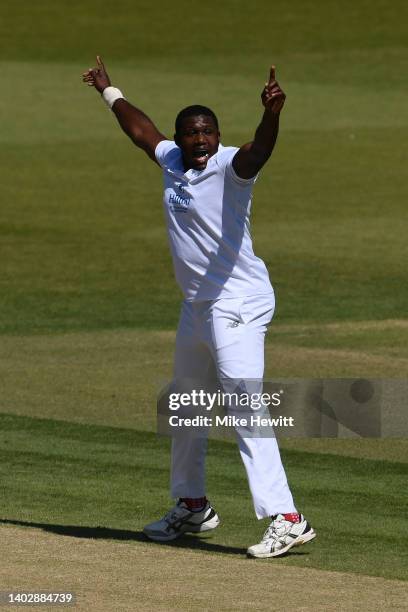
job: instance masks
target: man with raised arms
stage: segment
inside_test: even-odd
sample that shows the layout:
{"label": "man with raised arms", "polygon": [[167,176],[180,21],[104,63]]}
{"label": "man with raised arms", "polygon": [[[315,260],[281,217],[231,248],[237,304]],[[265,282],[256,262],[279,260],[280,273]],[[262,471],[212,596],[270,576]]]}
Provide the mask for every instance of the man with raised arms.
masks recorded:
{"label": "man with raised arms", "polygon": [[[112,86],[99,55],[96,67],[83,73],[83,81],[96,89],[113,112],[123,130],[162,170],[164,182],[164,208],[176,279],[184,295],[176,339],[174,378],[199,380],[202,387],[216,377],[226,392],[236,389],[237,381],[258,381],[261,386],[264,370],[264,338],[275,308],[274,294],[264,262],[254,255],[249,227],[252,189],[258,174],[271,155],[278,135],[279,117],[285,101],[285,95],[275,78],[275,68],[271,67],[269,79],[262,91],[263,114],[253,140],[239,148],[222,146],[217,117],[211,109],[200,105],[190,106],[180,111],[176,119],[174,140],[169,140],[156,127],[147,115],[126,100],[120,90]],[[249,546],[248,555],[258,557],[273,557],[282,555],[293,546],[304,544],[315,537],[315,532],[296,508],[289,488],[275,437],[247,437],[237,428],[238,447],[246,470],[256,515],[259,519],[269,517],[271,521],[259,544]],[[205,472],[206,438],[186,435],[173,437],[171,464],[171,494],[178,502],[163,518],[146,526],[143,532],[154,541],[168,541],[180,537],[183,533],[208,531],[218,526],[219,518],[206,497]]]}

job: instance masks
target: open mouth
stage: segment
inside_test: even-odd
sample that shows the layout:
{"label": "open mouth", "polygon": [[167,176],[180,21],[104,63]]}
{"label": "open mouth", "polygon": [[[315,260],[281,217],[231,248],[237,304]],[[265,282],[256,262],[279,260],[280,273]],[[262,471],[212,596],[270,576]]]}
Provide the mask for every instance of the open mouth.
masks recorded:
{"label": "open mouth", "polygon": [[198,149],[194,149],[193,152],[193,157],[197,162],[202,163],[203,163],[207,161],[209,157],[209,153],[208,149],[202,148]]}

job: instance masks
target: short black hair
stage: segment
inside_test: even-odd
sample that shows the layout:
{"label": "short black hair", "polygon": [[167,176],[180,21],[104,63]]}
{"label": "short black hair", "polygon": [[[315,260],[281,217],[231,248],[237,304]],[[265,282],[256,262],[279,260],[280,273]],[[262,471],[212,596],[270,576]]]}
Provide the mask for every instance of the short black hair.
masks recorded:
{"label": "short black hair", "polygon": [[176,118],[175,125],[175,129],[176,133],[180,133],[182,123],[185,118],[194,116],[198,116],[202,115],[207,117],[211,117],[213,120],[218,131],[219,129],[218,120],[214,112],[209,108],[205,106],[199,105],[191,105],[181,110],[178,114]]}

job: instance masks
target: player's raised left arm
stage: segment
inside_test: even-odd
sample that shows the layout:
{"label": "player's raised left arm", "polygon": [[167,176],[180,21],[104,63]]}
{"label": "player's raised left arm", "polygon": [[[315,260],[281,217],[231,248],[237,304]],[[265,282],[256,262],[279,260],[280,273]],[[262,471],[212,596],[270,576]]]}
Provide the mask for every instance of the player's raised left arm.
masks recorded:
{"label": "player's raised left arm", "polygon": [[271,66],[269,80],[266,84],[261,94],[261,98],[264,109],[263,117],[256,131],[254,140],[242,146],[236,154],[232,162],[234,170],[238,176],[244,179],[248,179],[255,176],[268,160],[273,150],[277,139],[279,128],[279,116],[285,102],[286,96],[275,78],[275,66]]}

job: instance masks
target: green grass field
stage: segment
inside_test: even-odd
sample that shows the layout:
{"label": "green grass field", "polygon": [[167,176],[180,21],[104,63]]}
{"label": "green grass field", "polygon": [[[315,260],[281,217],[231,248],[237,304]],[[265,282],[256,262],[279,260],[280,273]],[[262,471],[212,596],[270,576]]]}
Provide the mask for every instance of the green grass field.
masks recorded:
{"label": "green grass field", "polygon": [[[168,477],[167,461],[169,445],[154,434],[136,430],[103,427],[4,415],[1,419],[1,477],[3,485],[3,514],[10,518],[4,523],[39,527],[62,534],[76,532],[78,536],[145,541],[141,530],[153,515],[159,515],[168,501],[167,491]],[[399,551],[408,541],[405,524],[402,519],[407,501],[404,485],[407,473],[406,464],[401,462],[370,460],[330,454],[297,451],[292,449],[284,452],[284,460],[296,499],[317,529],[320,537],[315,546],[293,553],[285,559],[285,564],[360,573],[394,579],[404,579],[407,574],[408,560],[399,558]],[[214,492],[212,502],[223,509],[223,525],[209,538],[188,537],[171,544],[217,554],[245,554],[246,546],[259,539],[260,524],[247,520],[253,511],[236,445],[212,441],[208,458],[208,489]],[[378,554],[378,507],[381,511],[383,550]]]}
{"label": "green grass field", "polygon": [[251,138],[261,114],[259,94],[272,60],[288,96],[279,144],[273,159],[265,169],[254,194],[253,232],[257,251],[268,264],[278,299],[276,322],[392,319],[405,317],[408,295],[406,279],[406,192],[404,147],[408,123],[403,74],[408,60],[404,34],[405,3],[353,2],[346,9],[334,2],[315,2],[306,9],[301,2],[277,3],[256,2],[251,10],[244,2],[205,3],[194,18],[193,4],[178,1],[174,11],[160,11],[160,5],[141,2],[87,2],[7,2],[2,5],[1,38],[2,73],[9,91],[0,102],[5,119],[1,136],[2,198],[0,225],[4,252],[2,274],[7,290],[1,293],[1,329],[6,333],[27,333],[116,328],[172,329],[176,323],[180,296],[173,280],[161,210],[161,180],[159,170],[127,141],[96,94],[80,82],[80,73],[93,62],[96,51],[102,55],[113,79],[131,101],[147,111],[165,134],[172,136],[175,113],[188,103],[201,102],[214,108],[220,119],[223,143],[239,145]]}
{"label": "green grass field", "polygon": [[[264,525],[254,519],[244,473],[234,444],[216,441],[211,444],[208,466],[209,492],[224,522],[211,537],[186,539],[170,548],[145,544],[139,529],[168,507],[168,441],[154,435],[156,393],[161,383],[171,375],[174,334],[181,295],[173,278],[161,206],[161,172],[124,137],[96,93],[82,84],[81,75],[101,54],[113,82],[171,138],[176,111],[191,103],[211,106],[219,117],[223,144],[239,145],[251,139],[261,114],[260,92],[272,62],[287,96],[278,145],[255,187],[252,229],[256,253],[266,261],[277,296],[277,309],[267,343],[267,375],[279,377],[408,377],[407,195],[405,142],[408,136],[406,2],[375,0],[248,3],[238,0],[175,3],[132,1],[5,0],[0,7],[0,64],[5,85],[1,98],[0,181],[0,377],[1,521],[3,535],[12,534],[8,560],[0,569],[1,589],[40,586],[41,578],[71,577],[78,591],[86,588],[72,568],[109,572],[102,598],[92,604],[92,586],[83,609],[116,610],[114,586],[125,563],[144,598],[140,610],[187,609],[198,602],[204,609],[239,610],[235,585],[227,602],[213,579],[214,569],[245,575],[262,591],[269,565],[259,562],[241,567],[238,561],[246,546],[257,540]],[[277,562],[269,572],[309,570],[323,600],[302,608],[305,587],[275,609],[370,610],[369,593],[397,592],[408,568],[400,553],[407,542],[403,505],[408,457],[407,440],[290,440],[282,443],[284,459],[297,502],[319,532],[318,540]],[[191,578],[191,592],[144,591],[143,575],[149,563],[164,580],[174,580],[167,558],[202,564],[203,575]],[[344,576],[344,598],[326,605],[325,581],[340,588],[331,571]],[[106,541],[103,556],[92,548],[81,558],[78,551],[92,538]],[[74,542],[72,564],[64,567],[57,551]],[[121,610],[134,609],[130,593],[122,589]],[[18,540],[29,548],[34,541],[33,558],[18,555]],[[202,579],[208,598],[203,602],[194,591]],[[358,609],[347,589],[358,598],[359,584],[365,594]],[[43,541],[45,531],[61,538]]]}

